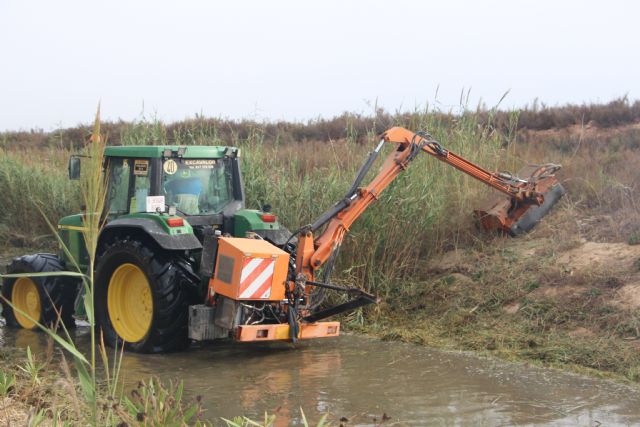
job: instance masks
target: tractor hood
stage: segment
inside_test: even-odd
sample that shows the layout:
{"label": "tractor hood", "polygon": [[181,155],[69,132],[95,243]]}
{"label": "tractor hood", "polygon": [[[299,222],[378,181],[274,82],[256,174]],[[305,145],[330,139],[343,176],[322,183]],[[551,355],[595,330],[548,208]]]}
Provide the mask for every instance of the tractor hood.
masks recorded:
{"label": "tractor hood", "polygon": [[258,210],[243,209],[236,212],[234,216],[234,230],[233,235],[237,237],[245,237],[248,232],[253,232],[277,246],[281,246],[285,244],[291,233],[278,222],[277,216],[270,212],[266,213],[262,211]]}

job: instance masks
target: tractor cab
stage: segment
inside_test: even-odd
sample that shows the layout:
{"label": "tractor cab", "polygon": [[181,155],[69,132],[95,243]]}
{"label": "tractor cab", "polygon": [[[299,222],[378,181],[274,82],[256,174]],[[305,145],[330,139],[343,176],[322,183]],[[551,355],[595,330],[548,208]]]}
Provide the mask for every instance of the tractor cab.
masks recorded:
{"label": "tractor cab", "polygon": [[[107,192],[104,215],[106,225],[100,240],[110,240],[112,234],[125,228],[134,233],[148,234],[163,248],[169,250],[187,250],[193,253],[198,262],[203,261],[200,252],[206,246],[205,239],[216,233],[236,237],[244,237],[249,233],[254,233],[276,245],[283,245],[290,233],[278,224],[276,216],[257,210],[245,209],[245,198],[239,163],[239,149],[235,147],[212,146],[112,146],[105,149],[104,171],[107,182]],[[81,230],[83,215],[78,214],[62,218],[59,223],[61,237],[75,259],[82,266],[88,266]],[[71,157],[69,167],[70,178],[77,179],[80,175],[79,157]],[[62,257],[71,262],[67,253],[62,253]]]}
{"label": "tractor cab", "polygon": [[[129,214],[152,212],[166,212],[172,205],[182,217],[192,217],[217,216],[221,214],[231,215],[236,211],[244,207],[244,196],[238,162],[238,149],[230,147],[143,147],[108,147],[105,151],[105,171],[108,179],[107,208],[109,219]],[[164,200],[164,206],[159,205]],[[204,222],[200,219],[195,222]]]}

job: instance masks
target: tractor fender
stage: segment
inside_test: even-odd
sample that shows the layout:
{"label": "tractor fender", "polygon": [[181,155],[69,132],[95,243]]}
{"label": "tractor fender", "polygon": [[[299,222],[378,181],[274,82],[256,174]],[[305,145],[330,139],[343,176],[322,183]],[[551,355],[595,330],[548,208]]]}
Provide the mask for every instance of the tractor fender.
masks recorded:
{"label": "tractor fender", "polygon": [[191,233],[180,234],[174,235],[168,234],[158,222],[149,218],[121,218],[109,222],[103,229],[100,236],[100,241],[104,241],[115,234],[120,230],[131,229],[141,232],[148,236],[162,248],[168,250],[195,250],[202,249],[202,245],[195,235]]}

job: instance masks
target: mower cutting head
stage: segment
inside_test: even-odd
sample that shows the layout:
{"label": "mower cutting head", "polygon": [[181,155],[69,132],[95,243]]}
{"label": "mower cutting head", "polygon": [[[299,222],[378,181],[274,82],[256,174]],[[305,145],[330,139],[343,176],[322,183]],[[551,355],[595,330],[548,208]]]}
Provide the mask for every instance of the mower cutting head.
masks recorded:
{"label": "mower cutting head", "polygon": [[530,165],[520,170],[517,176],[508,176],[515,186],[521,186],[525,188],[533,188],[536,193],[542,196],[543,201],[539,204],[528,201],[520,201],[505,194],[499,194],[486,201],[481,209],[476,209],[474,213],[481,228],[487,231],[497,231],[506,233],[513,237],[527,233],[546,215],[566,192],[554,174],[562,166],[553,164],[544,165]]}

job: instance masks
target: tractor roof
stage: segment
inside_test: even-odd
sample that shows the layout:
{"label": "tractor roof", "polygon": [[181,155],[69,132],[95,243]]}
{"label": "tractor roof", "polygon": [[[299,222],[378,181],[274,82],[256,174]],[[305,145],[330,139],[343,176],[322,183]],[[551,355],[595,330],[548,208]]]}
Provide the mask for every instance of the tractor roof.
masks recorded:
{"label": "tractor roof", "polygon": [[180,150],[184,150],[181,156],[185,158],[221,158],[225,156],[225,153],[228,149],[235,153],[238,149],[236,147],[216,146],[198,146],[200,145],[186,146],[169,145],[163,146],[148,146],[109,146],[105,148],[104,156],[111,157],[126,157],[149,158],[163,158],[166,150],[170,150],[177,153]]}

